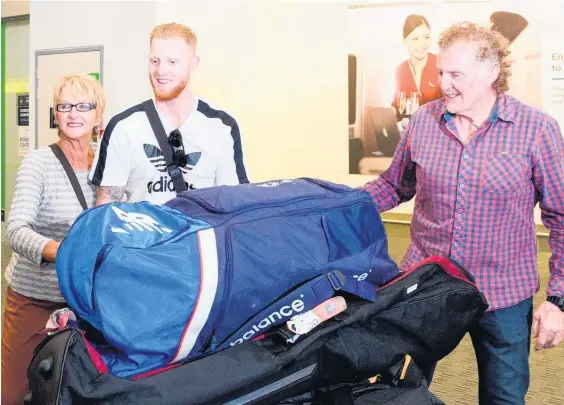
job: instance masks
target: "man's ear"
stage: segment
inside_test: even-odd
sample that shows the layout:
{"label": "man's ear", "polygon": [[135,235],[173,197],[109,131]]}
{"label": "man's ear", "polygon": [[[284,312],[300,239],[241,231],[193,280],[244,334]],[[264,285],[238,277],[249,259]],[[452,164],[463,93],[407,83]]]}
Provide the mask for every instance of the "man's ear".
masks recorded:
{"label": "man's ear", "polygon": [[191,61],[190,66],[190,71],[191,75],[198,67],[200,62],[200,60],[199,56],[194,56]]}
{"label": "man's ear", "polygon": [[500,64],[497,62],[491,65],[488,71],[492,84],[493,83],[497,80],[500,74]]}

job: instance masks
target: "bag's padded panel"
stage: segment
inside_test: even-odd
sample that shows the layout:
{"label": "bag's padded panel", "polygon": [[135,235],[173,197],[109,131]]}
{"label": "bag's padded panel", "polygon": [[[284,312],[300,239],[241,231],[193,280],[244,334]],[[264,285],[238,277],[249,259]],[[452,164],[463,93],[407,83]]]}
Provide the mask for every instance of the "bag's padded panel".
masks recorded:
{"label": "bag's padded panel", "polygon": [[67,330],[55,335],[47,337],[35,350],[35,354],[28,368],[28,379],[33,382],[31,401],[32,404],[39,403],[46,405],[56,405],[63,376],[63,368],[65,364],[65,358],[69,349],[76,341],[76,331]]}

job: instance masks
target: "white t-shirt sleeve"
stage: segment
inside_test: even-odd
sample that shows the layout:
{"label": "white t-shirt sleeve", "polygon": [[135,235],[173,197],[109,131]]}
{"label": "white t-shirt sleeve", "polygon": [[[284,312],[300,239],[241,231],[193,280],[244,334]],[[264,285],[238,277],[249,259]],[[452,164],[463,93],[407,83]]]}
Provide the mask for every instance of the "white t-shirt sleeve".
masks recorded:
{"label": "white t-shirt sleeve", "polygon": [[130,173],[131,165],[131,149],[128,138],[127,128],[122,122],[118,122],[111,131],[105,132],[98,146],[92,168],[89,177],[93,184],[99,186],[122,187],[127,185]]}
{"label": "white t-shirt sleeve", "polygon": [[221,142],[222,148],[216,173],[216,185],[235,185],[249,182],[243,156],[242,146],[238,129],[237,126],[237,137],[233,137],[232,134],[228,134],[228,142]]}
{"label": "white t-shirt sleeve", "polygon": [[235,162],[234,158],[234,154],[233,143],[225,142],[227,143],[222,143],[223,147],[222,153],[220,155],[218,164],[216,172],[216,185],[235,185],[239,184],[239,180],[237,175]]}

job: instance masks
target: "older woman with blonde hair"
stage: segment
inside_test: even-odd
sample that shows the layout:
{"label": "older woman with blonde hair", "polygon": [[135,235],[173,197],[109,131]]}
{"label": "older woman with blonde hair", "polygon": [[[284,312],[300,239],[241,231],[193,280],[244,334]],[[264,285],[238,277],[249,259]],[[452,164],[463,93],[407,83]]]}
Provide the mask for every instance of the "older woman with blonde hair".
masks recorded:
{"label": "older woman with blonde hair", "polygon": [[65,306],[59,287],[56,271],[56,255],[60,243],[79,214],[84,210],[93,206],[96,198],[95,187],[87,179],[94,155],[91,143],[93,136],[97,134],[106,103],[103,89],[100,83],[89,75],[71,75],[62,78],[54,92],[54,105],[59,131],[59,140],[55,144],[32,151],[22,162],[16,178],[15,190],[7,225],[7,240],[14,252],[6,270],[6,278],[8,286],[2,327],[1,358],[2,378],[1,403],[5,405],[21,404],[28,391],[26,371],[34,350],[44,337],[41,333],[51,313]]}

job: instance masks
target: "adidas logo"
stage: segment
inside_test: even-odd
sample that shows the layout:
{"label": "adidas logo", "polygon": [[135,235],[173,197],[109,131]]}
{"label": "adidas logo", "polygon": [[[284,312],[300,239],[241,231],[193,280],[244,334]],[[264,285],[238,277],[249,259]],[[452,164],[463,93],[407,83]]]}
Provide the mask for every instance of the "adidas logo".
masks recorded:
{"label": "adidas logo", "polygon": [[[144,144],[144,150],[147,157],[151,163],[158,171],[163,173],[167,172],[165,160],[161,150],[157,147],[153,145],[148,144]],[[201,152],[193,152],[187,154],[187,167],[180,167],[180,170],[184,173],[186,173],[194,168],[200,159],[201,157]]]}

